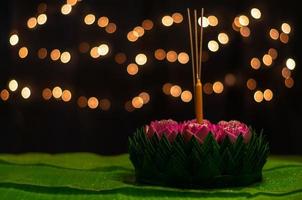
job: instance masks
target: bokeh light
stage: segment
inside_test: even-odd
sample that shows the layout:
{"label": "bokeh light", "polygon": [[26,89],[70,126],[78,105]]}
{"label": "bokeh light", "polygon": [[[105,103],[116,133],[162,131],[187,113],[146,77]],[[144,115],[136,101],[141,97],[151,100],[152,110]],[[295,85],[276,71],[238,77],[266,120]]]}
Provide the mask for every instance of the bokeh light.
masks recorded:
{"label": "bokeh light", "polygon": [[98,47],[98,51],[97,49],[99,55],[104,56],[108,54],[109,50],[109,46],[106,44],[102,44]]}
{"label": "bokeh light", "polygon": [[18,44],[19,40],[19,38],[17,34],[14,34],[10,36],[9,41],[12,46],[16,46],[14,45]]}
{"label": "bokeh light", "polygon": [[7,101],[8,100],[10,95],[8,90],[7,89],[3,89],[0,94],[0,96],[3,101]]}
{"label": "bokeh light", "polygon": [[295,60],[291,58],[288,58],[286,61],[286,65],[289,70],[294,70],[296,65]]}
{"label": "bokeh light", "polygon": [[252,17],[255,19],[260,19],[261,17],[261,11],[257,8],[252,8],[250,12]]}
{"label": "bokeh light", "polygon": [[61,55],[60,59],[62,63],[68,63],[70,61],[71,57],[70,53],[68,52],[63,52]]}
{"label": "bokeh light", "polygon": [[265,54],[262,59],[264,65],[269,66],[273,65],[272,64],[272,58],[269,54]]}
{"label": "bokeh light", "polygon": [[89,98],[87,104],[88,102],[88,107],[92,109],[96,109],[98,107],[99,103],[98,99],[95,97],[91,97]]}
{"label": "bokeh light", "polygon": [[213,85],[213,91],[218,94],[222,93],[224,89],[224,86],[223,85],[220,81],[216,81]]}
{"label": "bokeh light", "polygon": [[31,91],[28,87],[24,87],[21,91],[21,95],[24,99],[28,99],[31,95]]}
{"label": "bokeh light", "polygon": [[217,26],[218,24],[218,20],[216,16],[212,15],[210,15],[209,17],[208,15],[208,19],[207,17],[209,25],[212,26]]}
{"label": "bokeh light", "polygon": [[146,104],[150,101],[150,95],[146,92],[141,92],[138,96],[142,98],[143,99],[143,103]]}
{"label": "bokeh light", "polygon": [[181,13],[174,13],[172,16],[174,23],[181,23],[183,21],[183,17]]}
{"label": "bokeh light", "polygon": [[47,19],[47,15],[45,14],[40,14],[37,18],[37,23],[40,25],[42,25],[46,23]]}
{"label": "bokeh light", "polygon": [[103,16],[99,18],[97,23],[99,27],[103,28],[107,26],[109,24],[109,20],[108,17],[104,16]]}
{"label": "bokeh light", "polygon": [[137,55],[136,54],[135,61],[138,65],[142,65],[146,64],[147,60],[147,56],[145,54],[141,53]]}
{"label": "bokeh light", "polygon": [[110,34],[114,33],[117,29],[117,28],[116,24],[111,22],[112,23],[110,23],[106,26],[105,31]]}
{"label": "bokeh light", "polygon": [[279,36],[279,31],[276,29],[272,28],[272,30],[271,28],[269,34],[272,39],[274,40],[278,40]]}
{"label": "bokeh light", "polygon": [[78,0],[67,0],[67,4],[71,5],[72,6],[76,5],[76,4]]}
{"label": "bokeh light", "polygon": [[170,62],[175,62],[178,58],[178,56],[176,52],[172,50],[170,51],[168,51],[166,55],[166,59]]}
{"label": "bokeh light", "polygon": [[208,49],[213,52],[214,52],[218,51],[219,47],[219,44],[214,40],[212,40],[208,42]]}
{"label": "bokeh light", "polygon": [[192,99],[192,93],[190,91],[186,90],[182,92],[181,95],[181,99],[182,101],[187,103],[191,101]]}
{"label": "bokeh light", "polygon": [[141,26],[138,26],[133,29],[133,34],[139,37],[142,37],[143,36],[145,31],[144,30]]}
{"label": "bokeh light", "polygon": [[98,47],[95,47],[91,48],[90,52],[90,56],[93,58],[98,58],[100,55],[98,51],[99,48]]}
{"label": "bokeh light", "polygon": [[249,90],[255,90],[257,86],[257,82],[252,78],[250,78],[249,80],[248,78],[246,85]]}
{"label": "bokeh light", "polygon": [[203,92],[208,95],[212,94],[213,92],[213,85],[210,83],[205,83],[203,87]]}
{"label": "bokeh light", "polygon": [[71,99],[72,98],[72,94],[70,90],[64,90],[62,93],[62,100],[65,102],[69,102]]}
{"label": "bokeh light", "polygon": [[286,34],[289,34],[291,31],[291,26],[287,23],[282,23],[281,28],[282,32]]}
{"label": "bokeh light", "polygon": [[47,56],[47,49],[45,48],[41,48],[39,49],[37,55],[38,53],[38,58],[41,59],[45,59]]}
{"label": "bokeh light", "polygon": [[21,47],[19,50],[19,57],[23,59],[27,57],[28,53],[28,51],[27,47]]}
{"label": "bokeh light", "polygon": [[137,96],[138,97],[134,97],[132,100],[132,105],[134,108],[138,108],[137,109],[142,107],[144,103],[143,99],[141,97]]}
{"label": "bokeh light", "polygon": [[239,16],[239,19],[238,19],[241,26],[248,26],[249,24],[249,18],[247,16],[243,15]]}
{"label": "bokeh light", "polygon": [[42,95],[42,96],[44,100],[48,100],[51,99],[52,95],[52,93],[51,89],[47,88],[45,88],[44,90],[43,88]]}
{"label": "bokeh light", "polygon": [[9,81],[8,86],[9,89],[13,92],[17,90],[18,88],[18,82],[17,81],[13,79],[14,80]]}
{"label": "bokeh light", "polygon": [[244,37],[249,37],[250,35],[250,31],[249,27],[244,27],[246,26],[240,28],[240,34]]}
{"label": "bokeh light", "polygon": [[281,73],[284,78],[288,78],[291,77],[291,69],[290,71],[287,67],[283,67],[285,68],[282,68],[282,72]]}
{"label": "bokeh light", "polygon": [[91,14],[87,14],[84,19],[85,24],[88,25],[92,25],[95,21],[95,15]]}
{"label": "bokeh light", "polygon": [[271,101],[273,97],[273,93],[272,90],[268,89],[266,89],[263,94],[264,99],[267,101]]}
{"label": "bokeh light", "polygon": [[138,66],[134,63],[130,63],[127,67],[127,71],[129,75],[136,75],[138,72]]}
{"label": "bokeh light", "polygon": [[163,93],[167,95],[170,95],[170,91],[172,86],[174,86],[170,83],[165,83],[162,88]]}
{"label": "bokeh light", "polygon": [[121,53],[118,53],[116,54],[114,60],[115,58],[115,62],[119,64],[123,64],[127,61],[127,57],[125,53],[119,52]]}
{"label": "bokeh light", "polygon": [[65,15],[71,14],[70,13],[72,10],[72,6],[69,4],[64,4],[61,8],[61,12],[64,16]]}
{"label": "bokeh light", "polygon": [[62,95],[62,91],[61,87],[57,86],[53,88],[52,93],[52,94],[54,98],[59,99]]}
{"label": "bokeh light", "polygon": [[31,29],[35,28],[37,24],[37,19],[34,17],[32,17],[28,19],[27,23],[27,27]]}
{"label": "bokeh light", "polygon": [[263,93],[259,90],[257,90],[254,94],[254,100],[258,103],[262,102],[263,100]]}
{"label": "bokeh light", "polygon": [[87,102],[88,104],[87,99],[85,96],[80,96],[77,101],[77,103],[80,108],[84,108],[87,107]]}
{"label": "bokeh light", "polygon": [[181,95],[182,91],[181,87],[177,85],[173,85],[170,89],[170,94],[174,97],[179,97]]}
{"label": "bokeh light", "polygon": [[281,33],[280,36],[280,38],[279,38],[282,43],[287,44],[289,40],[289,36],[286,34],[285,33]]}
{"label": "bokeh light", "polygon": [[272,58],[274,60],[278,57],[278,53],[276,49],[274,48],[270,48],[268,51],[268,53]]}
{"label": "bokeh light", "polygon": [[132,112],[136,109],[132,106],[132,101],[128,101],[124,104],[126,105],[124,106],[126,111],[131,112]]}
{"label": "bokeh light", "polygon": [[[209,22],[207,17],[203,17],[203,21],[202,21],[204,29],[205,28],[209,26]],[[201,16],[200,18],[199,16],[198,21],[199,26],[201,26]]]}
{"label": "bokeh light", "polygon": [[181,64],[185,64],[189,62],[189,56],[186,52],[182,52],[178,54],[178,60]]}
{"label": "bokeh light", "polygon": [[53,51],[52,49],[50,56],[53,61],[55,61],[59,59],[61,54],[60,51],[61,50],[55,49]]}
{"label": "bokeh light", "polygon": [[127,38],[130,42],[134,42],[137,41],[138,37],[135,32],[134,34],[134,32],[135,31],[130,31],[129,33],[128,31]]}
{"label": "bokeh light", "polygon": [[286,78],[285,81],[285,86],[288,88],[292,88],[294,86],[294,82],[293,78],[289,77],[290,78]]}
{"label": "bokeh light", "polygon": [[225,33],[219,33],[218,36],[218,41],[222,44],[227,44],[229,42],[229,38],[227,34]]}
{"label": "bokeh light", "polygon": [[152,29],[154,25],[152,21],[148,19],[144,20],[142,23],[142,27],[146,30],[151,30]]}
{"label": "bokeh light", "polygon": [[156,51],[155,49],[154,56],[157,60],[164,60],[166,58],[166,54],[165,50],[161,49],[157,49]]}
{"label": "bokeh light", "polygon": [[260,60],[257,58],[255,57],[251,59],[250,64],[251,67],[256,70],[260,68],[261,64]]}
{"label": "bokeh light", "polygon": [[162,19],[162,23],[163,25],[168,27],[172,25],[173,23],[173,18],[172,17],[167,15],[168,16],[164,16]]}

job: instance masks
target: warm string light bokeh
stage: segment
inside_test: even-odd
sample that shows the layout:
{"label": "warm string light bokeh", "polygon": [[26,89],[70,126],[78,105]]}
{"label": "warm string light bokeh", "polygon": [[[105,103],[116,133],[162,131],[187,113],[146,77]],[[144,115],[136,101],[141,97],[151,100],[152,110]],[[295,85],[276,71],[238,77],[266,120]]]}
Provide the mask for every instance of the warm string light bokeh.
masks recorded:
{"label": "warm string light bokeh", "polygon": [[[94,59],[99,59],[105,56],[113,56],[116,63],[125,66],[126,71],[130,77],[137,75],[140,70],[144,70],[140,66],[148,65],[153,59],[162,62],[177,63],[185,65],[189,63],[190,57],[186,51],[178,51],[171,49],[158,48],[154,50],[154,58],[145,52],[137,52],[135,56],[131,58],[122,52],[116,53],[109,42],[100,42],[97,46],[84,41],[78,45],[78,51],[89,56]],[[10,93],[19,91],[23,99],[29,99],[33,93],[40,93],[42,98],[47,101],[53,99],[68,102],[75,100],[80,108],[100,109],[106,111],[111,108],[111,101],[106,98],[79,96],[72,94],[71,90],[63,89],[59,86],[45,88],[41,92],[32,90],[30,86],[23,85],[19,87],[17,80],[13,79],[8,82],[8,91],[6,88],[2,89],[0,97],[3,101],[7,101],[11,97]],[[269,47],[267,51],[252,57],[247,62],[253,71],[268,68],[275,66],[277,57],[281,57],[283,61],[280,73],[284,79],[284,86],[291,89],[294,85],[293,72],[296,66],[295,60],[291,57],[283,58],[283,55],[279,55],[277,47]],[[35,51],[30,49],[30,45],[26,46],[17,31],[13,31],[9,38],[9,42],[11,46],[18,49],[18,55],[20,59],[27,59],[29,54],[35,54],[40,60],[48,58],[54,62],[59,61],[63,64],[71,63],[73,56],[71,52],[75,53],[76,51],[70,49],[58,48],[51,49],[46,47],[42,47]],[[214,38],[212,35],[208,41],[204,41],[205,45],[209,51],[205,50],[202,59],[203,63],[207,61],[209,57],[209,53],[216,53],[222,50],[224,45],[229,45],[232,41],[234,33],[223,30],[219,30],[219,25],[225,22],[212,14],[202,18],[205,31],[209,28],[216,28],[218,33]],[[253,8],[248,12],[235,16],[231,26],[234,31],[239,33],[243,39],[254,36],[252,30],[257,22],[264,17],[259,8]],[[96,13],[86,13],[81,20],[84,25],[103,29],[108,34],[114,34],[117,30],[117,24],[111,20],[108,16],[97,16]],[[203,85],[203,91],[206,95],[221,94],[225,91],[226,87],[232,87],[238,84],[236,74],[230,73],[226,73],[223,80],[216,80],[212,82],[205,82]],[[258,103],[265,101],[271,101],[274,96],[273,88],[260,88],[255,77],[248,77],[244,84],[251,95],[251,99]],[[272,40],[286,45],[289,41],[289,35],[292,30],[291,24],[284,22],[278,27],[269,27],[267,33],[268,37]],[[126,35],[127,41],[133,43],[137,41],[149,31],[155,28],[156,24],[150,19],[145,19],[138,25],[132,28]],[[192,92],[176,84],[165,83],[162,88],[164,94],[168,95],[174,98],[180,98],[184,103],[188,103],[192,101]],[[41,2],[38,7],[36,16],[32,16],[27,19],[26,24],[27,28],[34,31],[37,27],[47,24],[49,16],[46,13],[47,9],[47,4]],[[125,102],[124,106],[125,110],[131,112],[142,107],[150,101],[152,94],[143,91],[136,96]],[[176,12],[162,16],[158,28],[173,28],[175,25],[183,23],[184,18],[182,13]],[[73,7],[78,4],[78,0],[67,0],[59,9],[62,15],[69,15],[72,11]],[[197,23],[201,24],[201,18],[199,18]],[[18,46],[21,40],[23,45]]]}

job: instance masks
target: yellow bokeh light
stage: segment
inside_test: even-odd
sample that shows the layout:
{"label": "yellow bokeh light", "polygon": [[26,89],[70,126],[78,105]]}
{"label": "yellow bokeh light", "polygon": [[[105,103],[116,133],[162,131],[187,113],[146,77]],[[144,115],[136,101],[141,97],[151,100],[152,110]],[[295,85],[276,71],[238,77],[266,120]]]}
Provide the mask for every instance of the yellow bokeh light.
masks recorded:
{"label": "yellow bokeh light", "polygon": [[219,50],[219,44],[214,40],[212,40],[208,42],[208,48],[210,51],[215,52]]}
{"label": "yellow bokeh light", "polygon": [[257,82],[252,78],[250,78],[249,80],[248,78],[246,85],[249,90],[255,90],[257,86]]}
{"label": "yellow bokeh light", "polygon": [[290,77],[286,79],[285,80],[285,86],[288,88],[292,88],[294,85],[294,80]]}
{"label": "yellow bokeh light", "polygon": [[225,33],[219,33],[218,36],[218,41],[222,44],[227,44],[229,42],[229,38],[227,34]]}
{"label": "yellow bokeh light", "polygon": [[141,92],[138,96],[142,98],[143,99],[143,103],[146,104],[150,101],[150,95],[146,92]]}
{"label": "yellow bokeh light", "polygon": [[240,34],[244,37],[249,37],[250,35],[250,31],[249,27],[244,27],[246,26],[240,28]]}
{"label": "yellow bokeh light", "polygon": [[90,56],[93,58],[97,58],[101,55],[98,53],[98,47],[93,47],[90,51]]}
{"label": "yellow bokeh light", "polygon": [[44,100],[48,100],[51,99],[52,96],[52,92],[49,88],[45,88],[42,92],[42,96]]}
{"label": "yellow bokeh light", "polygon": [[0,96],[3,101],[7,101],[8,100],[10,95],[8,90],[7,89],[3,89],[0,94]]}
{"label": "yellow bokeh light", "polygon": [[60,59],[62,63],[68,63],[70,61],[71,57],[70,53],[68,52],[63,52],[61,55]]}
{"label": "yellow bokeh light", "polygon": [[59,99],[62,95],[62,89],[58,86],[57,86],[53,88],[52,93],[53,97],[57,99]]}
{"label": "yellow bokeh light", "polygon": [[34,17],[32,17],[28,19],[27,24],[28,28],[33,29],[31,28],[35,28],[37,24],[37,19]]}
{"label": "yellow bokeh light", "polygon": [[281,29],[285,34],[289,34],[291,31],[291,26],[287,23],[282,23],[281,28]]}
{"label": "yellow bokeh light", "polygon": [[61,54],[60,51],[61,50],[55,49],[53,51],[52,49],[50,56],[53,61],[55,61],[59,59]]}
{"label": "yellow bokeh light", "polygon": [[161,49],[157,49],[154,53],[155,58],[158,60],[164,60],[166,58],[166,54],[165,50]]}
{"label": "yellow bokeh light", "polygon": [[127,61],[127,57],[125,53],[120,53],[122,52],[118,53],[115,55],[115,62],[119,64],[123,64]]}
{"label": "yellow bokeh light", "polygon": [[14,45],[18,44],[19,40],[19,38],[17,34],[13,34],[12,36],[11,34],[9,41],[12,46],[16,46]]}
{"label": "yellow bokeh light", "polygon": [[146,30],[151,30],[152,29],[154,25],[152,21],[148,19],[144,20],[142,23],[142,27]]}
{"label": "yellow bokeh light", "polygon": [[163,25],[168,27],[172,25],[173,23],[173,18],[172,17],[167,15],[168,16],[164,16],[162,19],[162,23]]}
{"label": "yellow bokeh light", "polygon": [[114,23],[110,23],[106,26],[105,31],[110,34],[111,34],[115,32],[117,28],[116,24]]}
{"label": "yellow bokeh light", "polygon": [[86,42],[81,42],[79,45],[79,51],[82,53],[87,53],[89,51],[90,47],[90,45]]}
{"label": "yellow bokeh light", "polygon": [[98,54],[102,56],[104,56],[108,54],[109,52],[109,46],[106,44],[101,44],[98,48]]}
{"label": "yellow bokeh light", "polygon": [[106,27],[109,23],[109,21],[108,17],[104,16],[103,16],[99,18],[97,24],[98,22],[98,26],[104,28],[102,27]]}
{"label": "yellow bokeh light", "polygon": [[19,57],[23,59],[27,57],[28,53],[28,49],[25,47],[21,47],[19,50]]}
{"label": "yellow bokeh light", "polygon": [[42,25],[46,23],[47,19],[47,15],[45,14],[40,14],[37,19],[37,23],[40,25]]}
{"label": "yellow bokeh light", "polygon": [[172,16],[174,23],[181,23],[183,21],[183,17],[181,13],[174,13]]}
{"label": "yellow bokeh light", "polygon": [[259,90],[257,90],[254,94],[254,100],[258,103],[262,102],[263,100],[263,93]]}
{"label": "yellow bokeh light", "polygon": [[239,31],[239,28],[243,27],[242,26],[239,21],[239,17],[235,17],[233,23],[234,26],[233,29]]}
{"label": "yellow bokeh light", "polygon": [[138,26],[133,29],[133,34],[134,34],[139,37],[142,37],[144,34],[144,29],[142,27]]}
{"label": "yellow bokeh light", "polygon": [[220,81],[216,81],[213,85],[213,91],[218,94],[222,93],[224,89],[224,86],[223,85]]}
{"label": "yellow bokeh light", "polygon": [[69,4],[64,4],[61,8],[61,12],[64,16],[65,15],[71,14],[70,13],[72,10],[72,6]]}
{"label": "yellow bokeh light", "polygon": [[229,86],[234,86],[236,82],[236,78],[234,74],[230,73],[229,73],[225,75],[225,84]]}
{"label": "yellow bokeh light", "polygon": [[287,34],[283,33],[281,33],[280,36],[280,40],[282,43],[287,44],[289,40],[289,36]]}
{"label": "yellow bokeh light", "polygon": [[252,8],[250,12],[252,17],[255,19],[260,19],[261,17],[261,11],[257,8]]}
{"label": "yellow bokeh light", "polygon": [[218,20],[216,16],[212,15],[210,16],[208,16],[208,21],[210,26],[217,26],[218,24]]}
{"label": "yellow bokeh light", "polygon": [[92,109],[96,109],[98,107],[99,103],[98,99],[95,97],[90,97],[88,100],[88,107]]}
{"label": "yellow bokeh light", "polygon": [[170,90],[170,94],[174,97],[179,97],[181,95],[182,91],[181,87],[177,85],[175,85],[171,87]]}
{"label": "yellow bokeh light", "polygon": [[84,108],[87,107],[87,98],[84,96],[80,96],[77,101],[77,103],[80,108]]}
{"label": "yellow bokeh light", "polygon": [[178,54],[178,59],[179,63],[184,64],[188,63],[189,61],[189,56],[186,52],[182,52]]}
{"label": "yellow bokeh light", "polygon": [[286,61],[286,65],[289,70],[294,70],[296,65],[295,60],[291,58],[288,58]]}
{"label": "yellow bokeh light", "polygon": [[127,67],[127,71],[129,75],[134,75],[138,73],[138,66],[134,63],[130,63]]}
{"label": "yellow bokeh light", "polygon": [[283,68],[281,73],[284,78],[288,78],[291,77],[291,70],[290,70],[286,67]]}
{"label": "yellow bokeh light", "polygon": [[267,101],[271,101],[273,97],[273,93],[272,90],[268,89],[266,89],[263,94],[264,99]]}
{"label": "yellow bokeh light", "polygon": [[270,37],[274,40],[277,40],[279,37],[279,31],[276,29],[272,28],[272,30],[271,28],[269,33]]}
{"label": "yellow bokeh light", "polygon": [[21,91],[21,95],[24,99],[28,99],[31,95],[31,91],[28,87],[24,87]]}
{"label": "yellow bokeh light", "polygon": [[208,95],[212,94],[213,92],[213,85],[210,83],[205,83],[203,87],[203,92]]}
{"label": "yellow bokeh light", "polygon": [[128,31],[127,38],[130,42],[134,42],[137,41],[138,37],[136,33],[134,31],[130,31],[129,33]]}
{"label": "yellow bokeh light", "polygon": [[47,56],[47,49],[45,48],[41,48],[37,51],[39,52],[37,53],[39,58],[41,59],[45,59]]}
{"label": "yellow bokeh light", "polygon": [[18,82],[17,81],[13,79],[14,80],[9,81],[8,86],[8,88],[12,91],[16,91],[18,88]]}
{"label": "yellow bokeh light", "polygon": [[67,4],[68,4],[72,6],[76,5],[77,1],[78,0],[67,0]]}
{"label": "yellow bokeh light", "polygon": [[178,56],[176,52],[171,50],[172,51],[168,51],[166,55],[166,59],[170,62],[175,62],[178,58]]}
{"label": "yellow bokeh light", "polygon": [[87,14],[84,19],[85,24],[88,25],[92,25],[95,21],[95,15],[91,14]]}
{"label": "yellow bokeh light", "polygon": [[265,54],[262,59],[264,65],[268,66],[272,65],[272,58],[269,54]]}
{"label": "yellow bokeh light", "polygon": [[256,70],[260,68],[261,64],[260,60],[257,58],[255,57],[251,59],[250,64],[252,68]]}
{"label": "yellow bokeh light", "polygon": [[238,19],[241,26],[248,26],[249,24],[249,18],[247,16],[243,15],[239,16],[239,19]]}
{"label": "yellow bokeh light", "polygon": [[105,111],[109,110],[111,106],[111,103],[109,99],[101,99],[99,103],[100,104],[100,108]]}
{"label": "yellow bokeh light", "polygon": [[270,48],[268,51],[268,53],[272,58],[274,60],[277,58],[278,54],[277,50],[274,48]]}
{"label": "yellow bokeh light", "polygon": [[165,83],[162,88],[163,93],[167,95],[170,95],[170,91],[172,86],[174,86],[170,83]]}
{"label": "yellow bokeh light", "polygon": [[[205,28],[209,26],[209,22],[207,17],[203,17],[203,21],[202,21],[204,29]],[[201,26],[201,16],[200,18],[199,16],[198,21],[199,26]]]}
{"label": "yellow bokeh light", "polygon": [[147,56],[144,54],[141,53],[137,55],[136,54],[135,61],[138,65],[142,65],[146,64],[147,60]]}
{"label": "yellow bokeh light", "polygon": [[132,100],[132,106],[135,108],[141,108],[142,107],[144,103],[142,98],[138,96],[136,98],[135,96]]}
{"label": "yellow bokeh light", "polygon": [[70,101],[72,97],[72,93],[68,90],[64,90],[62,93],[62,100],[65,102],[69,102]]}
{"label": "yellow bokeh light", "polygon": [[181,95],[181,99],[182,101],[187,103],[191,101],[192,99],[192,93],[190,91],[186,90],[182,92]]}

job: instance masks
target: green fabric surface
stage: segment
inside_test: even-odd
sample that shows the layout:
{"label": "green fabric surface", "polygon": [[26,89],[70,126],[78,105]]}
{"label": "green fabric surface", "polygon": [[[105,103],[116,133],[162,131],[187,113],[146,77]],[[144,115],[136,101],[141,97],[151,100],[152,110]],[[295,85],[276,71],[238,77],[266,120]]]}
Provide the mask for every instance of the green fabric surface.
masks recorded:
{"label": "green fabric surface", "polygon": [[263,173],[264,180],[260,183],[253,184],[247,187],[243,187],[215,189],[188,190],[155,186],[139,185],[135,183],[134,172],[127,155],[111,156],[101,156],[89,153],[78,153],[58,154],[54,155],[37,153],[29,153],[20,155],[0,154],[0,199],[21,199],[25,200],[29,199],[33,200],[37,199],[41,200],[56,199],[70,199],[74,200],[81,199],[141,199],[144,197],[146,199],[198,199],[205,197],[210,200],[217,199],[302,199],[302,157],[296,156],[271,156],[264,168]]}

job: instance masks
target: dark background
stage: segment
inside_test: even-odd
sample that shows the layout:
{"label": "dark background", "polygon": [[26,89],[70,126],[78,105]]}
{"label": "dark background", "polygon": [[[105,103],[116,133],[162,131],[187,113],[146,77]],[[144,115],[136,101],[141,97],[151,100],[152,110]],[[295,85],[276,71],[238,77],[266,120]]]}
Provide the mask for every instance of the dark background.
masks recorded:
{"label": "dark background", "polygon": [[[14,78],[19,82],[18,92],[11,95],[10,99],[5,102],[0,100],[0,152],[16,153],[37,151],[54,153],[61,152],[86,151],[104,154],[119,154],[127,151],[127,138],[138,127],[154,119],[172,118],[180,121],[193,118],[193,103],[183,103],[180,99],[164,95],[162,91],[162,85],[167,82],[181,85],[185,89],[191,89],[191,70],[190,63],[184,65],[155,60],[153,54],[155,49],[160,48],[167,50],[184,51],[189,52],[189,44],[186,17],[183,23],[167,27],[161,25],[161,17],[176,12],[181,12],[185,18],[185,7],[206,8],[206,15],[213,14],[219,18],[219,27],[205,29],[205,43],[211,39],[215,39],[220,31],[226,31],[230,36],[230,43],[215,53],[209,53],[210,57],[204,65],[202,78],[204,82],[223,81],[226,73],[234,73],[237,79],[236,86],[225,88],[222,94],[204,95],[204,103],[205,117],[212,121],[236,119],[243,121],[259,130],[263,128],[270,141],[272,154],[302,154],[302,134],[300,127],[302,122],[301,71],[301,14],[297,1],[292,0],[282,1],[243,1],[239,0],[219,1],[193,1],[177,0],[163,1],[159,0],[149,1],[129,0],[125,1],[115,0],[83,0],[74,7],[70,15],[64,16],[59,11],[64,2],[45,0],[48,6],[47,14],[48,20],[46,24],[31,31],[26,26],[27,19],[32,16],[36,16],[37,6],[43,1],[29,0],[12,0],[0,2],[1,42],[0,67],[0,90],[7,88],[8,81]],[[263,14],[260,21],[251,25],[251,36],[247,39],[243,39],[238,32],[232,31],[231,22],[237,14],[249,15],[251,7],[258,7]],[[102,41],[109,42],[111,49],[110,55],[103,59],[93,59],[87,54],[79,54],[78,49],[79,43],[84,41],[97,45]],[[103,97],[111,99],[111,109],[107,111],[78,108],[76,100],[81,95]],[[72,61],[67,64],[51,61],[49,57],[44,60],[38,59],[36,52],[40,47],[66,49],[72,53]],[[89,13],[93,13],[98,17],[105,15],[118,25],[117,33],[108,34],[96,26],[86,26],[83,22],[83,17]],[[68,103],[54,100],[46,101],[41,98],[41,90],[46,87],[52,88],[57,85],[72,89],[73,99]],[[277,48],[279,55],[271,68],[254,71],[249,66],[249,61],[253,56],[261,57],[271,47]],[[246,80],[252,77],[258,81],[258,89],[272,88],[275,97],[269,102],[256,103],[253,99],[253,92],[246,89]],[[292,29],[289,43],[285,45],[269,39],[268,32],[270,28],[279,28],[282,22],[290,22]],[[155,27],[133,44],[127,41],[126,34],[146,18],[153,20]],[[142,91],[147,91],[151,96],[151,101],[140,109],[128,113],[124,108],[125,102],[137,95]],[[292,76],[295,81],[294,88],[285,88],[281,70],[287,57],[294,57],[297,64]],[[140,72],[134,77],[128,75],[126,71],[127,64],[134,61],[135,54],[143,52],[148,56],[148,63],[140,68]],[[19,89],[26,85],[31,85],[33,95],[27,100],[22,99]],[[124,65],[115,64],[114,55],[118,52],[125,52],[128,58]],[[11,47],[8,41],[13,30],[18,30],[20,40],[17,46]],[[18,48],[25,44],[29,49],[29,56],[23,60],[18,57]]]}

